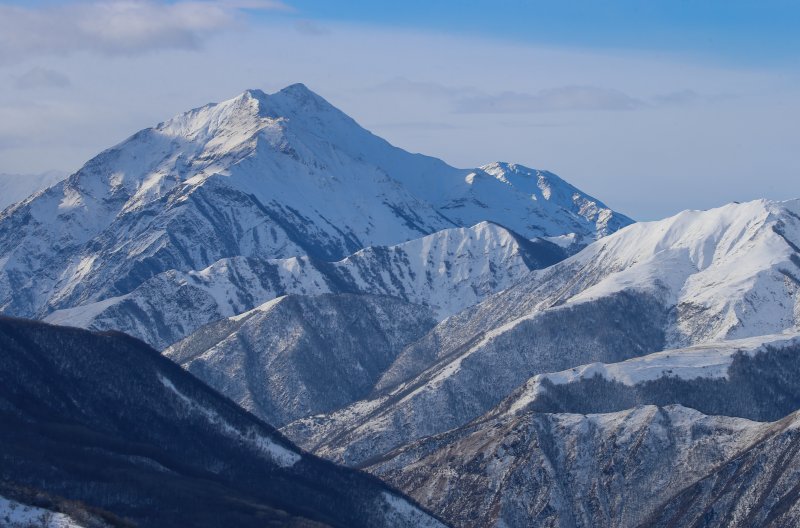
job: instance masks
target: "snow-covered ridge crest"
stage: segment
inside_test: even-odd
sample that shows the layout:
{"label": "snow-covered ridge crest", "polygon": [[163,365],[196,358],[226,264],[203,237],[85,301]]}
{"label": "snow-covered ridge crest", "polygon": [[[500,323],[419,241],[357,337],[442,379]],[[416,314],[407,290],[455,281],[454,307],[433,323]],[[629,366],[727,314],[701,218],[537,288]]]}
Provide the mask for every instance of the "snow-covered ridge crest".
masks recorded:
{"label": "snow-covered ridge crest", "polygon": [[[532,199],[524,184],[517,188],[479,169],[457,169],[433,157],[408,153],[377,137],[302,85],[293,85],[272,95],[252,89],[231,100],[198,108],[140,132],[93,158],[71,177],[14,208],[0,214],[0,310],[9,314],[40,318],[55,310],[79,306],[132,292],[141,283],[162,272],[200,270],[224,258],[282,259],[307,255],[325,261],[337,261],[365,247],[394,245],[453,227],[468,227],[487,220],[507,227],[525,238],[570,236],[584,244],[632,222],[609,209],[607,222],[579,203],[601,203],[573,190],[547,192],[551,199]],[[483,175],[469,184],[471,172]]]}
{"label": "snow-covered ridge crest", "polygon": [[654,296],[672,311],[673,322],[668,329],[668,349],[694,344],[793,331],[800,326],[800,200],[778,201],[756,200],[744,203],[733,203],[706,211],[688,210],[663,220],[636,223],[598,241],[549,269],[534,271],[513,290],[487,299],[485,313],[491,310],[497,314],[488,321],[481,343],[486,343],[551,308],[595,301],[623,292],[638,292]]}
{"label": "snow-covered ridge crest", "polygon": [[[138,337],[161,349],[184,337],[204,324],[248,311],[277,296],[287,294],[362,293],[392,296],[433,309],[437,320],[441,320],[515,283],[530,270],[545,267],[562,259],[566,255],[561,248],[542,240],[529,241],[507,229],[490,222],[483,222],[469,228],[452,228],[394,246],[365,248],[338,262],[323,262],[307,257],[259,260],[238,257],[223,259],[202,270],[183,272],[172,270],[156,275],[128,294],[54,312],[46,318],[49,322],[100,330],[117,329]],[[193,306],[190,314],[180,307],[188,302]]]}
{"label": "snow-covered ridge crest", "polygon": [[506,403],[500,406],[510,415],[524,409],[547,391],[546,384],[565,385],[581,382],[598,376],[608,381],[617,382],[630,387],[663,378],[690,380],[705,379],[703,380],[726,379],[737,354],[744,354],[751,357],[765,352],[800,347],[800,334],[778,334],[766,336],[758,336],[715,343],[702,344],[682,349],[672,349],[630,359],[617,363],[594,363],[578,366],[559,372],[540,374],[532,378],[510,396]]}
{"label": "snow-covered ridge crest", "polygon": [[551,172],[532,169],[513,163],[496,162],[481,167],[480,170],[511,187],[518,193],[537,203],[548,218],[556,224],[575,219],[595,229],[600,236],[608,235],[631,223],[630,219],[616,214],[602,202],[578,189]]}
{"label": "snow-covered ridge crest", "polygon": [[800,319],[800,200],[780,202],[758,200],[750,202],[729,205],[706,211],[686,211],[665,220],[635,224],[594,244],[562,265],[580,268],[581,279],[560,294],[560,300],[572,303],[583,302],[629,288],[657,291],[676,307],[677,323],[669,339],[675,347],[711,340],[733,339],[797,329]]}
{"label": "snow-covered ridge crest", "polygon": [[597,362],[614,363],[664,350],[706,343],[800,330],[800,255],[800,217],[797,213],[798,203],[757,201],[700,212],[686,212],[662,221],[630,226],[594,243],[577,254],[546,269],[534,271],[517,284],[440,323],[423,338],[408,345],[376,386],[391,397],[353,405],[317,422],[322,424],[310,438],[303,437],[309,429],[302,424],[285,429],[298,442],[336,459],[357,463],[422,436],[443,432],[480,416],[533,376]]}

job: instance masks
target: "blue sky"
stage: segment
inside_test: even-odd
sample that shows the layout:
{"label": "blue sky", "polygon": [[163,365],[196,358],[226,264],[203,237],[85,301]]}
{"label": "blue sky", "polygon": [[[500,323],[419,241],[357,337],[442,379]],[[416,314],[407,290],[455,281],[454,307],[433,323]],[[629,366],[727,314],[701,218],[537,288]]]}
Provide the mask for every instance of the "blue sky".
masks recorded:
{"label": "blue sky", "polygon": [[797,61],[800,41],[797,35],[800,24],[800,3],[789,0],[624,0],[607,1],[589,0],[550,0],[440,1],[408,0],[401,2],[297,0],[290,3],[297,11],[294,15],[326,20],[445,31],[508,39],[537,44],[682,53],[688,53],[711,60],[723,60],[736,63],[777,64]]}
{"label": "blue sky", "polygon": [[0,172],[37,172],[49,169],[74,170],[95,154],[139,130],[187,109],[234,96],[249,87],[271,91],[301,81],[371,130],[403,148],[436,156],[463,168],[501,160],[550,170],[636,219],[657,219],[687,208],[704,208],[762,197],[780,199],[800,197],[800,37],[800,3],[774,0],[564,1],[372,2],[301,0],[210,0],[0,1]]}

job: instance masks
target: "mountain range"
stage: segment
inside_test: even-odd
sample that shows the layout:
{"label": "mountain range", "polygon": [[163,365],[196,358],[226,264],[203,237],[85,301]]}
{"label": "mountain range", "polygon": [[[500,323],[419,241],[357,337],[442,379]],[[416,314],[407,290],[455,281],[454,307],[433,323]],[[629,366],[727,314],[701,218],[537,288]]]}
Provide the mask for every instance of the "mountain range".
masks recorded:
{"label": "mountain range", "polygon": [[[257,90],[176,116],[101,153],[72,175],[0,212],[0,313],[44,321],[0,320],[0,352],[8,357],[0,408],[15,425],[8,434],[0,500],[90,523],[151,525],[271,522],[290,525],[611,526],[788,526],[800,521],[795,465],[800,382],[800,201],[755,200],[638,224],[549,172],[501,162],[460,170],[437,159],[403,151],[370,133],[302,84],[269,95]],[[175,499],[154,498],[151,483],[168,473]],[[114,468],[116,481],[97,482],[102,465]],[[30,453],[51,451],[59,454],[45,465]],[[180,517],[195,499],[205,506]]]}
{"label": "mountain range", "polygon": [[554,175],[509,164],[493,164],[474,170],[454,169],[440,160],[399,150],[357,125],[354,121],[300,84],[271,95],[252,89],[231,100],[190,111],[137,134],[95,157],[64,181],[0,213],[0,310],[11,315],[42,318],[51,312],[130,293],[148,279],[166,271],[202,270],[224,258],[243,257],[274,259],[307,256],[328,261],[340,259],[369,246],[397,244],[452,227],[469,227],[483,221],[493,221],[527,238],[574,236],[578,241],[591,240],[632,222]]}

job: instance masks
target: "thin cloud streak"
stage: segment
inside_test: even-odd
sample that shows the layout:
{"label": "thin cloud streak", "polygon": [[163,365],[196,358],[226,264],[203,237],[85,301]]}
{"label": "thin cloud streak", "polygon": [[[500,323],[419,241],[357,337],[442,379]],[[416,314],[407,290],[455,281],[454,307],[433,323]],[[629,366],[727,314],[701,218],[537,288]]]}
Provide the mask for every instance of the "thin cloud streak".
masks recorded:
{"label": "thin cloud streak", "polygon": [[64,74],[58,71],[37,66],[29,70],[15,79],[14,86],[19,89],[24,90],[46,88],[54,88],[61,89],[70,87],[72,83],[70,79]]}
{"label": "thin cloud streak", "polygon": [[534,94],[511,92],[504,92],[499,94],[462,99],[457,104],[457,111],[468,113],[529,113],[571,111],[593,111],[597,110],[612,111],[628,111],[643,107],[645,103],[620,91],[589,86],[565,86],[542,90]]}
{"label": "thin cloud streak", "polygon": [[33,8],[0,5],[0,62],[17,62],[34,56],[51,55],[67,55],[74,52],[87,51],[109,55],[134,55],[161,49],[198,49],[206,37],[232,28],[244,20],[243,10],[264,10],[287,11],[291,9],[285,3],[270,1],[204,1],[186,0],[173,3],[164,3],[151,0],[113,0],[105,2],[95,2]]}

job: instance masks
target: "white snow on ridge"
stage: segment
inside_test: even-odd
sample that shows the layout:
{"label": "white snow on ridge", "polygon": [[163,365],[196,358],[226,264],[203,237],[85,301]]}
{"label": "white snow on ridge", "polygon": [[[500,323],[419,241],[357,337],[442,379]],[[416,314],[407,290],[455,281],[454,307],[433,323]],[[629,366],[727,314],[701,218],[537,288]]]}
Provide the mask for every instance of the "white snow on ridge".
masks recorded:
{"label": "white snow on ridge", "polygon": [[[362,248],[395,245],[451,228],[471,226],[486,221],[502,225],[526,238],[573,235],[581,241],[592,241],[632,222],[552,174],[498,162],[479,169],[457,169],[433,157],[405,152],[359,126],[356,122],[302,85],[292,85],[272,95],[251,89],[230,100],[192,110],[136,134],[92,158],[79,171],[18,207],[0,212],[0,309],[12,315],[41,318],[55,310],[72,308],[130,292],[153,274],[173,269],[181,273],[203,269],[224,258],[284,259],[309,255],[322,260],[339,260]],[[453,312],[458,306],[453,302],[442,311]],[[12,296],[10,275],[19,293]]]}
{"label": "white snow on ridge", "polygon": [[593,301],[623,291],[647,292],[657,297],[667,307],[675,307],[677,321],[667,327],[667,348],[682,348],[701,343],[712,343],[747,337],[800,331],[800,284],[791,277],[800,277],[800,256],[793,246],[800,246],[800,217],[793,211],[800,208],[800,200],[781,202],[758,201],[728,205],[707,211],[686,211],[665,220],[633,224],[593,243],[580,252],[548,269],[535,271],[511,289],[488,299],[487,308],[505,302],[515,303],[528,296],[537,300],[535,305],[483,331],[478,339],[440,370],[430,383],[439,385],[459,372],[461,361],[522,324],[538,317],[544,312],[566,309],[573,305]]}
{"label": "white snow on ridge", "polygon": [[668,350],[612,364],[593,363],[559,373],[542,375],[552,382],[558,384],[567,383],[579,378],[589,378],[595,375],[600,375],[609,380],[619,382],[630,386],[669,375],[683,379],[706,378],[726,378],[728,370],[736,353],[741,351],[751,356],[763,351],[766,347],[783,348],[800,344],[800,334],[751,337],[719,343],[703,344],[684,349]]}
{"label": "white snow on ridge", "polygon": [[758,200],[740,204],[730,204],[707,211],[685,211],[665,220],[633,224],[589,246],[560,265],[580,267],[588,282],[569,296],[567,302],[574,303],[589,301],[627,289],[647,290],[655,293],[678,308],[679,321],[669,341],[678,347],[700,342],[733,339],[797,329],[800,300],[798,293],[800,268],[796,246],[800,245],[800,216],[795,212],[800,206],[800,200],[781,202]]}
{"label": "white snow on ridge", "polygon": [[[53,312],[45,317],[46,322],[102,330],[113,328],[133,335],[160,349],[187,335],[203,324],[229,317],[239,320],[251,310],[283,294],[315,295],[330,293],[363,293],[392,296],[431,308],[438,320],[442,320],[517,282],[529,272],[528,255],[536,259],[513,233],[497,224],[482,222],[470,228],[451,228],[394,246],[365,248],[338,262],[327,263],[304,257],[255,261],[241,257],[221,259],[203,270],[182,272],[171,270],[153,277],[131,293]],[[167,337],[153,334],[157,326],[125,316],[131,311],[117,309],[124,303],[133,303],[144,313],[154,313],[179,334]],[[175,307],[174,299],[191,292],[194,309],[190,315]],[[551,249],[543,248],[545,259]]]}
{"label": "white snow on ridge", "polygon": [[23,504],[13,500],[0,496],[0,525],[7,528],[83,528],[83,526],[66,514],[55,512],[34,506]]}
{"label": "white snow on ridge", "polygon": [[594,363],[578,366],[564,371],[537,375],[529,380],[520,391],[520,395],[509,408],[508,413],[512,414],[533,402],[544,390],[542,381],[546,380],[557,385],[573,383],[599,376],[607,380],[631,386],[669,376],[687,380],[700,378],[717,379],[726,378],[735,355],[739,352],[752,356],[764,351],[767,347],[779,349],[800,345],[800,334],[793,333],[751,337],[715,343],[702,344],[682,349],[672,349],[630,359],[617,363]]}
{"label": "white snow on ridge", "polygon": [[229,318],[232,321],[239,321],[247,318],[256,313],[264,313],[268,312],[280,302],[287,297],[285,296],[279,296],[264,303],[252,309],[242,313],[236,315]]}
{"label": "white snow on ridge", "polygon": [[388,508],[387,515],[388,519],[387,526],[407,527],[410,528],[414,527],[427,528],[444,528],[444,525],[412,504],[406,499],[394,494],[384,491],[381,497],[386,508]]}

